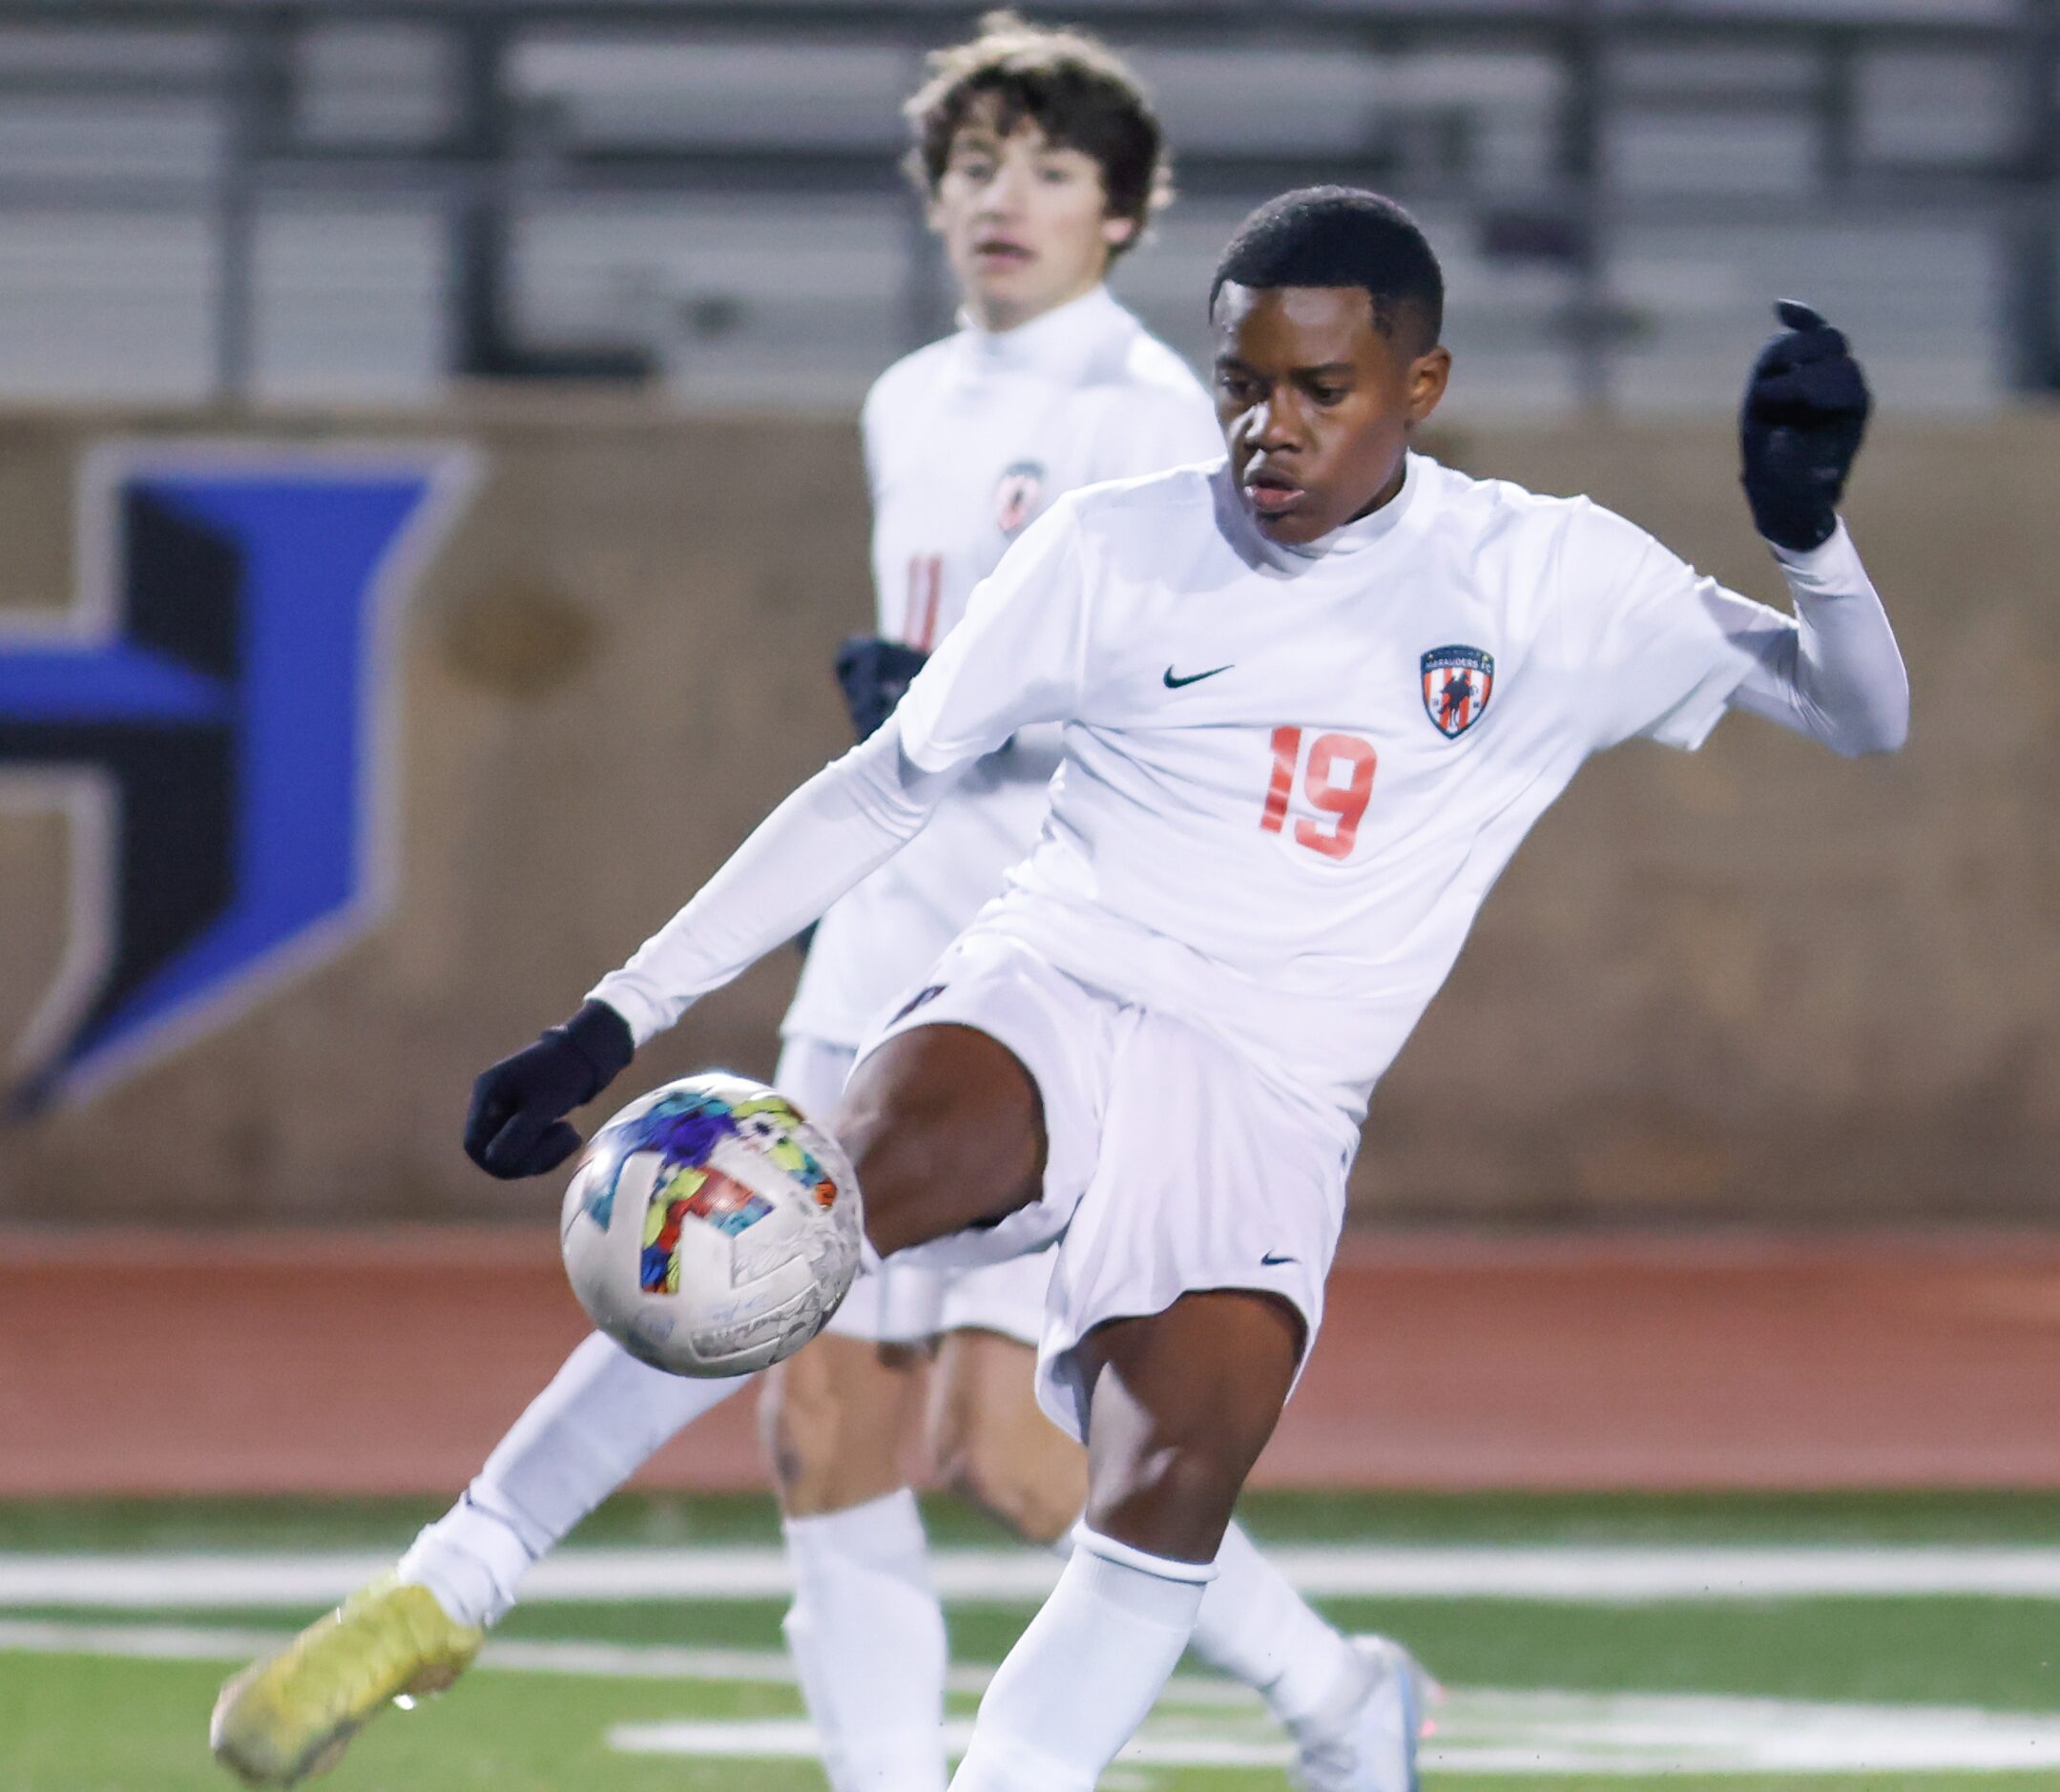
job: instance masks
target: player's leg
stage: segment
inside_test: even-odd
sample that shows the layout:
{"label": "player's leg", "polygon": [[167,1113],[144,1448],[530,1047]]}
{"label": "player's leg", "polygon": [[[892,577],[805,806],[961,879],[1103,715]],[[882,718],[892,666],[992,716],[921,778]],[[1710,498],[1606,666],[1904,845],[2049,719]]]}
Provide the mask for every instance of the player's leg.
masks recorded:
{"label": "player's leg", "polygon": [[1040,1087],[1016,1052],[978,1026],[936,1020],[891,1033],[858,1063],[840,1101],[832,1128],[853,1164],[864,1196],[867,1240],[881,1258],[973,1228],[996,1224],[1037,1201],[1048,1152]]}
{"label": "player's leg", "polygon": [[[1238,1050],[1168,1017],[1123,1010],[1101,1050],[1073,1048],[1094,1080],[1087,1094],[1069,1088],[1067,1064],[1046,1065],[1053,1156],[1066,1168],[1067,1140],[1084,1121],[1096,1137],[1092,1168],[1072,1208],[1052,1284],[1039,1365],[1039,1404],[1090,1446],[1090,1493],[1077,1545],[1052,1598],[1022,1638],[988,1693],[955,1792],[1086,1792],[1143,1716],[1194,1630],[1219,1555],[1234,1578],[1249,1574],[1254,1559],[1225,1540],[1236,1493],[1272,1428],[1321,1319],[1323,1283],[1342,1220],[1351,1117],[1268,1082]],[[1314,1782],[1356,1792],[1403,1792],[1413,1783],[1414,1694],[1406,1676],[1390,1674],[1353,1734],[1349,1773]]]}
{"label": "player's leg", "polygon": [[519,1579],[678,1431],[745,1386],[741,1380],[697,1380],[670,1374],[638,1362],[598,1332],[584,1341],[492,1450],[462,1499],[444,1516],[424,1529],[398,1567],[399,1580],[429,1588],[447,1612],[463,1623],[489,1627],[515,1603]]}
{"label": "player's leg", "polygon": [[[1045,1140],[1036,1088],[1015,1055],[993,1039],[964,1027],[924,1028],[891,1040],[869,1062],[880,1067],[849,1115],[850,1153],[866,1194],[868,1239],[881,1255],[953,1232],[986,1217],[1002,1218],[1036,1197]],[[447,1685],[477,1652],[482,1631],[445,1611],[432,1588],[386,1577],[225,1685],[210,1724],[218,1758],[252,1783],[289,1784],[334,1759],[354,1732],[399,1692]],[[756,1378],[695,1382],[650,1372],[647,1379],[622,1352],[584,1344],[489,1463],[493,1493],[487,1502],[463,1502],[450,1517],[472,1562],[450,1581],[470,1587],[482,1612],[501,1601],[523,1566],[678,1427]],[[635,1426],[621,1453],[605,1453],[591,1474],[568,1474],[551,1440],[564,1438],[597,1384],[627,1393],[616,1408]],[[653,1416],[641,1389],[679,1403]],[[409,1572],[429,1573],[418,1554]]]}
{"label": "player's leg", "polygon": [[[1262,1295],[1206,1294],[1181,1302],[1183,1265],[1176,1262],[1168,1295],[1127,1307],[1074,1303],[1081,1322],[1068,1350],[1092,1449],[1088,1516],[1058,1587],[993,1682],[959,1780],[968,1786],[1086,1792],[1149,1707],[1186,1642],[1238,1488],[1293,1383],[1303,1328],[1299,1313]],[[856,1068],[835,1123],[865,1191],[868,1238],[884,1254],[985,1226],[992,1243],[1024,1246],[1072,1223],[1091,1198],[1136,1174],[1166,1183],[1166,1129],[1220,1107],[1223,1091],[1184,1073],[1192,1037],[1168,1036],[1170,1083],[1195,1112],[1170,1114],[1150,1087],[1156,1036],[1138,1046],[1139,1019],[1007,945],[969,936],[939,968],[940,988],[920,1024],[891,1031]],[[1103,1116],[1135,1109],[1114,1142]],[[1135,1259],[1140,1243],[1126,1239],[1117,1267]],[[1167,1206],[1164,1186],[1151,1191],[1146,1210]]]}
{"label": "player's leg", "polygon": [[1297,1783],[1307,1792],[1359,1792],[1394,1783],[1392,1725],[1397,1705],[1419,1731],[1426,1706],[1442,1695],[1438,1686],[1399,1640],[1380,1636],[1346,1636],[1316,1613],[1234,1520],[1227,1529],[1216,1561],[1217,1575],[1204,1593],[1191,1644],[1197,1657],[1259,1692],[1297,1746]]}
{"label": "player's leg", "polygon": [[[1043,1329],[1055,1250],[951,1275],[942,1300],[941,1336],[929,1388],[929,1452],[947,1481],[1007,1523],[1027,1541],[1071,1553],[1071,1532],[1086,1497],[1086,1452],[1045,1416],[1034,1396],[1035,1341]],[[1395,1675],[1408,1675],[1429,1692],[1428,1680],[1402,1645],[1384,1637],[1348,1638],[1314,1611],[1234,1520],[1227,1530],[1199,1608],[1191,1646],[1199,1658],[1258,1692],[1297,1744],[1299,1773],[1312,1792],[1357,1786],[1357,1733]]]}
{"label": "player's leg", "polygon": [[939,1337],[929,1387],[926,1443],[934,1473],[945,1484],[978,1504],[1029,1544],[1063,1547],[1086,1499],[1086,1451],[1045,1415],[1035,1398],[1036,1344],[1041,1334],[1055,1252],[1046,1251],[949,1275],[940,1300]]}
{"label": "player's leg", "polygon": [[1077,1352],[1089,1404],[1089,1494],[1083,1521],[1092,1532],[1138,1550],[1194,1564],[1213,1565],[1247,1474],[1273,1430],[1297,1375],[1307,1327],[1289,1302],[1259,1290],[1224,1289],[1187,1293],[1160,1312],[1105,1323],[1084,1337]]}
{"label": "player's leg", "polygon": [[[864,1272],[821,1338],[766,1375],[759,1414],[797,1586],[783,1627],[833,1792],[941,1792],[948,1773],[941,1730],[947,1653],[944,1615],[932,1585],[921,1515],[904,1468],[918,1428],[939,1280],[934,1274],[891,1265]],[[842,1089],[853,1052],[795,1036],[783,1048],[779,1086],[795,1094],[803,1084]]]}
{"label": "player's leg", "polygon": [[[803,1351],[766,1372],[759,1407],[761,1436],[782,1511],[790,1516],[815,1516],[869,1504],[908,1486],[905,1464],[918,1431],[928,1363],[928,1348],[919,1341],[897,1342],[826,1330]],[[871,1277],[892,1278],[889,1270],[862,1277],[853,1293],[862,1297]]]}
{"label": "player's leg", "polygon": [[972,1744],[952,1784],[957,1792],[1087,1792],[1142,1720],[1189,1641],[1238,1493],[1271,1431],[1295,1379],[1305,1329],[1299,1312],[1263,1292],[1191,1293],[1158,1313],[1097,1326],[1078,1346],[1078,1370],[1087,1400],[1090,1478],[1086,1514],[1060,1583],[1006,1660],[983,1701]]}
{"label": "player's leg", "polygon": [[796,1592],[782,1625],[833,1792],[940,1792],[947,1778],[942,1726],[947,1651],[945,1618],[931,1578],[922,1517],[902,1464],[919,1430],[925,1352],[921,1346],[826,1334],[769,1375],[760,1411],[780,1498]]}
{"label": "player's leg", "polygon": [[458,1504],[422,1532],[397,1567],[297,1637],[284,1651],[253,1664],[222,1688],[210,1733],[218,1756],[253,1784],[285,1784],[339,1753],[355,1731],[397,1694],[441,1690],[468,1667],[491,1625],[513,1604],[521,1575],[677,1430],[739,1389],[739,1382],[687,1380],[641,1365],[598,1332],[583,1342],[496,1447]]}
{"label": "player's leg", "polygon": [[[864,1277],[822,1338],[771,1373],[761,1412],[798,1584],[784,1627],[835,1792],[942,1792],[947,1773],[942,1733],[947,1633],[930,1576],[920,1514],[903,1470],[922,1391],[914,1345],[937,1331],[939,1276],[892,1262]],[[1034,1191],[1043,1148],[1036,1094],[1020,1063],[992,1038],[961,1026],[921,1027],[895,1035],[869,1056],[841,1107],[836,1128],[855,1162],[875,1243],[903,1235],[897,1214],[932,1176],[983,1194],[972,1217],[1004,1210]]]}
{"label": "player's leg", "polygon": [[[835,1121],[865,1188],[868,1240],[877,1256],[939,1238],[985,1219],[998,1221],[1036,1199],[1046,1147],[1038,1088],[1018,1057],[995,1039],[968,1026],[923,1026],[888,1039],[863,1066]],[[479,1643],[477,1629],[456,1624],[427,1586],[379,1584],[229,1684],[217,1705],[210,1736],[223,1762],[254,1783],[290,1783],[333,1759],[354,1731],[394,1694],[416,1684],[447,1684]],[[437,1633],[425,1647],[425,1626]]]}
{"label": "player's leg", "polygon": [[[698,1379],[675,1376],[642,1365],[597,1332],[584,1341],[502,1439],[456,1506],[422,1532],[398,1566],[295,1638],[284,1650],[252,1664],[223,1687],[211,1722],[211,1741],[222,1762],[254,1784],[287,1784],[340,1754],[351,1736],[396,1694],[437,1690],[454,1680],[477,1654],[487,1629],[511,1607],[521,1576],[678,1430],[749,1385],[750,1378]],[[805,1112],[827,1113],[834,1104],[843,1067],[826,1086],[789,1092]]]}
{"label": "player's leg", "polygon": [[[430,1587],[447,1612],[469,1625],[490,1625],[512,1605],[520,1573],[557,1545],[600,1501],[618,1488],[679,1429],[748,1386],[751,1378],[677,1377],[639,1363],[597,1334],[583,1344],[496,1448],[458,1506],[424,1532],[399,1566],[399,1579]],[[850,1068],[852,1052],[826,1042],[800,1035],[784,1042],[773,1083],[805,1115],[827,1116],[833,1111]]]}
{"label": "player's leg", "polygon": [[1413,1761],[1427,1679],[1405,1650],[1387,1638],[1371,1638],[1359,1650],[1315,1615],[1231,1522],[1229,1512],[1291,1389],[1307,1335],[1298,1307],[1271,1294],[1229,1289],[1188,1295],[1159,1314],[1101,1326],[1084,1341],[1080,1355],[1090,1385],[1091,1488],[1086,1524],[1099,1534],[1183,1560],[1216,1538],[1215,1573],[1197,1602],[1192,1640],[1202,1654],[1259,1688],[1298,1742],[1299,1781],[1307,1792],[1404,1792],[1414,1785]]}

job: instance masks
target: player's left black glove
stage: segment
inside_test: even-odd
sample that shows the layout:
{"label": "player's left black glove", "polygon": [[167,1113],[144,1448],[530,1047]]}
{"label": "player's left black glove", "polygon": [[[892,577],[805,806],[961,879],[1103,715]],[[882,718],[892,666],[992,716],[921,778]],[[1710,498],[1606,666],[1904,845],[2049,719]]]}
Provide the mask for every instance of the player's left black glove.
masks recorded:
{"label": "player's left black glove", "polygon": [[848,636],[841,643],[835,662],[836,675],[843,691],[857,740],[866,740],[890,716],[928,656],[925,653],[879,636]]}
{"label": "player's left black glove", "polygon": [[566,1024],[550,1029],[534,1043],[489,1067],[474,1082],[464,1136],[465,1152],[478,1166],[499,1178],[511,1179],[545,1174],[572,1155],[583,1142],[578,1133],[564,1116],[597,1094],[631,1062],[635,1046],[628,1023],[609,1005],[592,999]]}
{"label": "player's left black glove", "polygon": [[1740,412],[1741,481],[1758,533],[1779,547],[1800,552],[1821,546],[1837,529],[1836,509],[1863,435],[1871,400],[1864,379],[1843,335],[1806,303],[1781,300],[1775,308],[1785,329],[1760,352],[1748,384]]}

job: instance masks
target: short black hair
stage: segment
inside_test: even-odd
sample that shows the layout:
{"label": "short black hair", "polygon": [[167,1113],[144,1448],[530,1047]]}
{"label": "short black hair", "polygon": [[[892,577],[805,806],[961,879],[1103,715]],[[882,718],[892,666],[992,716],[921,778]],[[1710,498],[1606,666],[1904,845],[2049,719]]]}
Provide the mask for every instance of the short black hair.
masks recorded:
{"label": "short black hair", "polygon": [[1112,249],[1112,259],[1134,245],[1150,217],[1172,200],[1170,162],[1159,119],[1136,75],[1116,52],[1083,31],[1032,25],[1008,10],[986,13],[974,39],[931,53],[926,60],[926,79],[903,108],[914,140],[905,166],[926,197],[934,197],[946,172],[957,133],[988,108],[988,121],[1005,137],[1028,118],[1053,143],[1084,153],[1101,168],[1108,216],[1133,219],[1139,232]]}
{"label": "short black hair", "polygon": [[1374,328],[1392,338],[1407,320],[1418,354],[1437,344],[1443,328],[1444,281],[1439,262],[1419,224],[1400,204],[1372,191],[1334,185],[1294,189],[1259,206],[1243,220],[1219,258],[1210,294],[1211,311],[1225,281],[1261,288],[1291,286],[1363,287],[1370,298]]}

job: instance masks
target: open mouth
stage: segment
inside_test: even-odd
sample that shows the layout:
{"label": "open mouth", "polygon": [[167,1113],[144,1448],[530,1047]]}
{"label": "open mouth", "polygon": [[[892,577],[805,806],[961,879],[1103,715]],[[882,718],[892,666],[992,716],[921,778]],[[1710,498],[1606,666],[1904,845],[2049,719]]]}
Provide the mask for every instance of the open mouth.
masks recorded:
{"label": "open mouth", "polygon": [[1024,246],[1009,240],[997,238],[979,240],[974,245],[974,257],[982,266],[991,268],[1015,266],[1025,264],[1031,259],[1030,251]]}

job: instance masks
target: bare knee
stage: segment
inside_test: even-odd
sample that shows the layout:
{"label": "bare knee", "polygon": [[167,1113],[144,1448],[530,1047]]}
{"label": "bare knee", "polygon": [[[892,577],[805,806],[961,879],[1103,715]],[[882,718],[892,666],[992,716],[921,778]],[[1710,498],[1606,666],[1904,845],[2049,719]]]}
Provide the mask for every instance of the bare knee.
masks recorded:
{"label": "bare knee", "polygon": [[760,1430],[781,1509],[789,1516],[806,1516],[840,1511],[886,1495],[905,1484],[905,1454],[920,1395],[921,1353],[904,1345],[884,1345],[829,1333],[768,1373],[759,1407]]}
{"label": "bare knee", "polygon": [[940,1481],[984,1508],[1026,1541],[1048,1545],[1063,1535],[1080,1514],[1086,1492],[1086,1453],[1044,1416],[1034,1398],[1035,1352],[1018,1340],[993,1332],[973,1330],[949,1333],[941,1343],[933,1377],[928,1435],[929,1452]]}
{"label": "bare knee", "polygon": [[1006,1215],[1034,1198],[1041,1185],[1045,1148],[1041,1103],[1035,1084],[1017,1057],[989,1036],[970,1027],[942,1024],[915,1028],[889,1039],[857,1065],[831,1121],[832,1129],[853,1162],[864,1196],[866,1232],[875,1248],[884,1256]]}
{"label": "bare knee", "polygon": [[931,1448],[939,1477],[946,1486],[977,1503],[1026,1542],[1046,1546],[1062,1538],[1081,1513],[1087,1491],[1086,1454],[1038,1414],[1028,1422],[1049,1435],[1029,1434],[1020,1427],[1007,1427],[976,1415],[966,1427],[933,1430]]}
{"label": "bare knee", "polygon": [[1249,1465],[1240,1456],[1205,1438],[1159,1439],[1149,1449],[1094,1474],[1085,1504],[1085,1522],[1097,1532],[1176,1560],[1213,1561],[1234,1511]]}
{"label": "bare knee", "polygon": [[1293,1308],[1264,1294],[1214,1290],[1187,1296],[1161,1313],[1098,1327],[1080,1346],[1091,1387],[1088,1522],[1094,1531],[1137,1548],[1183,1561],[1213,1561],[1247,1475],[1272,1431],[1292,1383],[1303,1342],[1301,1320]]}

